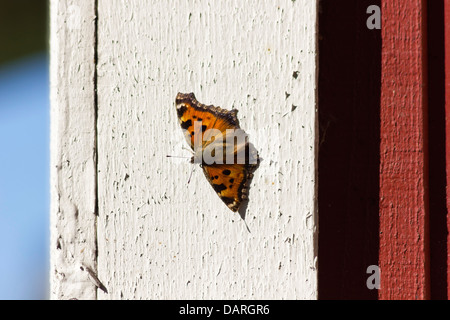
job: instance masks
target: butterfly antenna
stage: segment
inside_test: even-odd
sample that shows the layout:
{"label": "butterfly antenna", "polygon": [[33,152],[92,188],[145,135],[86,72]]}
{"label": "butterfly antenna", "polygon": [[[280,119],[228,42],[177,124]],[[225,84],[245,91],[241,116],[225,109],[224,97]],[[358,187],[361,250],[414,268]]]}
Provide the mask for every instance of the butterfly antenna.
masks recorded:
{"label": "butterfly antenna", "polygon": [[194,151],[191,149],[187,148],[184,146],[182,146],[182,149],[187,150],[192,154],[194,155]]}
{"label": "butterfly antenna", "polygon": [[190,157],[184,156],[180,156],[166,155],[166,157],[177,158],[181,158],[190,159]]}
{"label": "butterfly antenna", "polygon": [[187,183],[189,184],[191,180],[192,175],[195,168],[195,166],[192,166],[192,169]]}

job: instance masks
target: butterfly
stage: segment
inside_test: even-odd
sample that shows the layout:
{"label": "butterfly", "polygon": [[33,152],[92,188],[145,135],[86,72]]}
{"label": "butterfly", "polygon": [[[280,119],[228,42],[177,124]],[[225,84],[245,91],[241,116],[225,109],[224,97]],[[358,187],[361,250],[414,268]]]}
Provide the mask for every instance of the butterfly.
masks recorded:
{"label": "butterfly", "polygon": [[178,92],[175,102],[179,123],[194,154],[191,159],[191,163],[198,163],[202,168],[207,180],[223,202],[234,212],[238,211],[241,204],[248,199],[248,191],[253,175],[259,164],[260,159],[254,146],[248,142],[248,137],[240,127],[237,117],[237,109],[227,110],[211,105],[205,105],[198,102],[193,93],[184,94]]}

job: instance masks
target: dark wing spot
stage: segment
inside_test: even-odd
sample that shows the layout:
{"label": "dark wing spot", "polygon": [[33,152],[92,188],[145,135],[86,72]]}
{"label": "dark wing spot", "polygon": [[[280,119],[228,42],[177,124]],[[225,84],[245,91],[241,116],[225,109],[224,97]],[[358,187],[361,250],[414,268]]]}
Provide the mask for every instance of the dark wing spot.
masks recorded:
{"label": "dark wing spot", "polygon": [[210,177],[211,181],[212,181],[216,178],[213,176]]}
{"label": "dark wing spot", "polygon": [[229,186],[230,190],[233,186],[231,183]]}
{"label": "dark wing spot", "polygon": [[194,136],[195,132],[193,130],[191,133],[191,136]]}
{"label": "dark wing spot", "polygon": [[183,116],[187,109],[187,107],[183,105],[182,107],[181,105],[181,107],[177,109],[177,113],[179,119],[180,118]]}
{"label": "dark wing spot", "polygon": [[187,121],[185,121],[181,123],[182,130],[183,129],[187,130],[187,129],[192,126],[192,121],[190,119]]}
{"label": "dark wing spot", "polygon": [[222,201],[226,204],[229,205],[229,204],[233,204],[234,200],[234,198],[226,197],[221,197]]}
{"label": "dark wing spot", "polygon": [[194,119],[196,119],[198,117],[194,115],[193,118]]}
{"label": "dark wing spot", "polygon": [[213,178],[218,179],[218,176],[217,175]]}
{"label": "dark wing spot", "polygon": [[205,132],[207,128],[207,126],[206,125],[202,125],[201,129],[203,133],[204,132]]}
{"label": "dark wing spot", "polygon": [[234,183],[234,178],[232,178],[228,181],[231,183]]}
{"label": "dark wing spot", "polygon": [[198,121],[202,121],[203,119],[202,118],[198,118],[197,122]]}
{"label": "dark wing spot", "polygon": [[222,183],[223,184],[217,185],[219,184],[214,184],[212,185],[214,189],[217,193],[221,193],[224,190],[228,188]]}
{"label": "dark wing spot", "polygon": [[231,173],[231,171],[227,169],[226,169],[221,172],[225,175],[230,175]]}

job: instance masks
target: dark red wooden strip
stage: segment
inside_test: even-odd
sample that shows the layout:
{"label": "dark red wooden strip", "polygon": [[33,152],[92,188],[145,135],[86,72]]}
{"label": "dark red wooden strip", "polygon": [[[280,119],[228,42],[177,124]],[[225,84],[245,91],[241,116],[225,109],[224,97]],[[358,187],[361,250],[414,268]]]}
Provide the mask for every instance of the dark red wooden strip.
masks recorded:
{"label": "dark red wooden strip", "polygon": [[350,0],[342,1],[329,0],[321,2],[319,33],[321,37],[319,44],[319,116],[320,138],[319,167],[319,271],[319,299],[378,299],[377,289],[367,289],[366,282],[369,275],[365,272],[369,266],[378,264],[379,236],[379,148],[381,61],[381,30],[369,30],[366,26],[366,21],[369,16],[365,12],[370,5],[381,5],[381,0]]}
{"label": "dark red wooden strip", "polygon": [[381,272],[381,287],[379,291],[379,299],[427,299],[429,295],[428,207],[427,126],[426,28],[426,11],[425,0],[382,0],[382,66],[380,128],[380,239],[379,265]]}
{"label": "dark red wooden strip", "polygon": [[450,0],[445,0],[445,6],[444,10],[445,14],[444,20],[445,28],[445,78],[446,112],[446,156],[447,178],[447,230],[448,234],[447,245],[447,297],[450,297],[450,228],[450,214],[449,216],[450,208]]}
{"label": "dark red wooden strip", "polygon": [[430,270],[430,298],[443,300],[447,299],[447,207],[446,186],[447,182],[446,167],[446,154],[445,94],[445,55],[444,0],[427,1],[427,26],[428,85],[428,129],[429,189],[429,196]]}

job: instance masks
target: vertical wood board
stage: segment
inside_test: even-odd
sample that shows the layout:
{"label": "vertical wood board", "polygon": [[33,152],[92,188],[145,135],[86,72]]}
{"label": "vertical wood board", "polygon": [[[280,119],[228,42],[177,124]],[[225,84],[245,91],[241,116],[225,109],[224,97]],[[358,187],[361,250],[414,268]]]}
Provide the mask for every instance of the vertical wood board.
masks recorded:
{"label": "vertical wood board", "polygon": [[87,267],[95,273],[97,260],[96,243],[96,165],[95,143],[96,135],[95,128],[94,83],[95,65],[94,60],[95,36],[95,1],[52,0],[50,4],[51,18],[50,31],[51,53],[50,73],[51,89],[51,236],[50,244],[51,262],[50,278],[51,282],[51,299],[95,299],[97,291],[87,272]]}
{"label": "vertical wood board", "polygon": [[426,7],[423,0],[403,1],[382,1],[382,73],[381,106],[380,185],[380,253],[381,287],[379,294],[380,299],[426,299],[429,295],[428,216],[427,135],[426,42]]}
{"label": "vertical wood board", "polygon": [[[317,218],[316,209],[317,109],[316,86],[317,62],[316,36],[317,20],[317,1],[200,1],[98,1],[98,194],[99,198],[98,239],[98,265],[99,277],[108,289],[108,294],[99,291],[100,299],[246,299],[317,298]],[[191,156],[178,123],[174,102],[177,92],[194,92],[200,102],[228,109],[236,108],[242,128],[247,132],[263,160],[252,182],[245,218],[249,231],[239,215],[230,211],[217,196],[197,166],[191,181],[187,183],[192,166],[187,159],[168,159],[166,154]]]}
{"label": "vertical wood board", "polygon": [[445,37],[445,97],[446,131],[446,168],[447,188],[446,192],[447,196],[447,298],[450,298],[450,213],[450,144],[450,0],[445,0],[444,7],[444,12],[445,16],[444,19],[445,29],[444,33]]}

